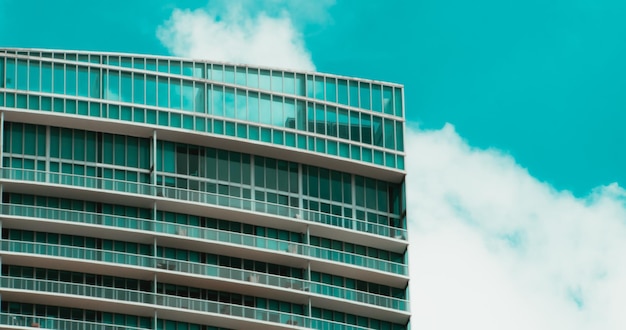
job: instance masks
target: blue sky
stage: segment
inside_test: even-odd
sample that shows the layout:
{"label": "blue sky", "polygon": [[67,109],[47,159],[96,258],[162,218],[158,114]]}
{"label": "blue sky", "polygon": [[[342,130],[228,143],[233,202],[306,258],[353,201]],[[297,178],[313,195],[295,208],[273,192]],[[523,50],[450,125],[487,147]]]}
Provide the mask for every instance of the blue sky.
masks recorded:
{"label": "blue sky", "polygon": [[[409,132],[408,173],[412,242],[413,327],[421,329],[454,329],[468,324],[485,329],[518,328],[623,329],[626,319],[620,311],[626,300],[626,268],[621,266],[626,243],[626,169],[625,137],[626,110],[626,2],[611,0],[491,0],[343,1],[223,0],[136,1],[0,0],[0,46],[60,48],[166,54],[272,65],[271,59],[282,55],[292,67],[404,83]],[[270,41],[276,54],[266,54],[267,49],[255,48],[238,39]]]}

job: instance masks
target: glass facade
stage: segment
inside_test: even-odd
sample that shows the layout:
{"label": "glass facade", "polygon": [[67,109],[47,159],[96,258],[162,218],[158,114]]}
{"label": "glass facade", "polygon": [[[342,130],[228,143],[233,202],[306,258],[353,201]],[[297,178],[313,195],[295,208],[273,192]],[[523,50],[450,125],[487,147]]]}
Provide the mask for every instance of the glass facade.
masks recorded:
{"label": "glass facade", "polygon": [[[305,73],[155,56],[42,50],[0,49],[0,71],[2,234],[0,252],[2,267],[0,324],[75,329],[237,329],[241,328],[384,329],[409,329],[407,232],[404,187],[404,113],[402,85],[315,73]],[[40,293],[58,297],[36,306],[27,298]],[[98,308],[85,310],[84,299],[92,299]],[[134,313],[124,314],[116,306],[128,306]]]}

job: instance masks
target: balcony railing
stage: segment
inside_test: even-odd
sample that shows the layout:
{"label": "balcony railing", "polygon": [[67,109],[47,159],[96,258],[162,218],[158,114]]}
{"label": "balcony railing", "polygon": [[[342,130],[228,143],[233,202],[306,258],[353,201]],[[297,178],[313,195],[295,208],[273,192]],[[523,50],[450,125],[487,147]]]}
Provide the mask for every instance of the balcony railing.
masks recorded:
{"label": "balcony railing", "polygon": [[138,218],[54,208],[15,204],[2,204],[2,211],[4,215],[41,218],[115,227],[156,232],[227,243],[276,251],[287,252],[320,259],[335,261],[401,275],[407,275],[407,266],[403,264],[342,251],[288,241],[281,240],[208,228]]}
{"label": "balcony railing", "polygon": [[99,189],[126,193],[161,197],[214,205],[241,210],[264,213],[314,222],[372,234],[406,240],[406,229],[350,218],[273,203],[260,201],[227,195],[146,183],[134,182],[105,178],[22,169],[4,168],[2,172],[2,178],[6,179],[65,185],[94,189]]}
{"label": "balcony railing", "polygon": [[99,322],[72,320],[48,316],[37,316],[12,313],[0,313],[0,326],[6,326],[18,328],[37,328],[52,329],[75,330],[150,330],[150,328],[143,328],[124,325],[116,325]]}
{"label": "balcony railing", "polygon": [[0,287],[4,289],[13,289],[33,291],[37,293],[48,293],[58,295],[65,295],[103,299],[115,301],[121,301],[138,304],[146,304],[178,309],[195,311],[247,319],[253,321],[260,320],[302,327],[321,326],[325,329],[368,329],[363,327],[296,314],[214,301],[133,290],[92,285],[38,279],[3,276],[0,280]]}
{"label": "balcony railing", "polygon": [[250,282],[258,284],[320,294],[402,311],[408,311],[409,306],[406,300],[364,292],[346,288],[301,279],[214,265],[202,263],[113,251],[55,244],[22,241],[2,240],[0,244],[0,251],[18,253],[24,253],[93,261],[127,265],[148,268],[153,268],[172,271],[233,280]]}

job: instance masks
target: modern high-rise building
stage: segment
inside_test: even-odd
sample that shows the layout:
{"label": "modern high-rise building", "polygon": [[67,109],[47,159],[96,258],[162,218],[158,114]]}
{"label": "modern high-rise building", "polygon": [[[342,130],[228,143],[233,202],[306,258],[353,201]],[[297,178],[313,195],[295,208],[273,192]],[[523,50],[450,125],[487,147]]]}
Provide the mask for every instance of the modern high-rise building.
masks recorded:
{"label": "modern high-rise building", "polygon": [[1,168],[0,328],[95,329],[403,329],[409,328],[408,270],[405,192],[403,86],[395,84],[309,72],[301,72],[156,56],[35,49],[0,49],[0,147]]}

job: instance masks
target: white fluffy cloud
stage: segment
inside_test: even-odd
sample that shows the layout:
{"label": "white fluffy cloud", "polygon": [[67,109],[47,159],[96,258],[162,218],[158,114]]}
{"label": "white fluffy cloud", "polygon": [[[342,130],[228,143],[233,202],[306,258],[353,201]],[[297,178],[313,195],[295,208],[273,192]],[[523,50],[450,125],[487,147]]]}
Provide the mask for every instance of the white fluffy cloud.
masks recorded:
{"label": "white fluffy cloud", "polygon": [[[208,9],[185,10],[175,9],[168,21],[158,28],[157,37],[168,49],[171,53],[178,56],[271,67],[276,67],[309,71],[315,70],[309,51],[305,48],[302,35],[292,22],[290,11],[285,10],[278,12],[274,9],[270,12],[264,11],[253,12],[250,8],[255,6],[245,1],[234,1],[227,5],[221,5]],[[276,4],[277,0],[269,2]]]}
{"label": "white fluffy cloud", "polygon": [[408,130],[408,200],[411,230],[411,286],[413,318],[412,327],[419,329],[456,329],[460,328],[495,329],[621,329],[626,326],[626,314],[621,310],[626,304],[626,266],[622,261],[626,253],[626,192],[615,184],[597,188],[587,198],[579,199],[566,192],[558,191],[534,178],[509,156],[497,151],[474,149],[458,136],[450,124],[441,129],[432,131]]}

